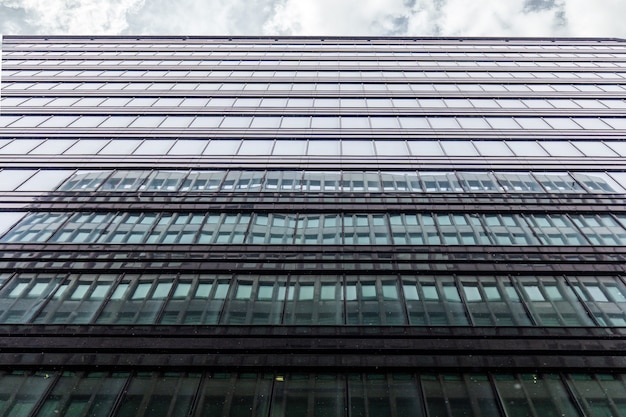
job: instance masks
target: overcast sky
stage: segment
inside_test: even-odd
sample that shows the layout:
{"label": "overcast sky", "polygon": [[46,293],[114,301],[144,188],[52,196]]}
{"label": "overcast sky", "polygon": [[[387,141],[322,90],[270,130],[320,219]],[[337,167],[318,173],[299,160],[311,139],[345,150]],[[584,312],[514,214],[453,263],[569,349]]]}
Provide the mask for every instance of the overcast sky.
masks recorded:
{"label": "overcast sky", "polygon": [[103,35],[361,35],[452,36],[583,36],[626,37],[626,0],[0,0],[0,34]]}

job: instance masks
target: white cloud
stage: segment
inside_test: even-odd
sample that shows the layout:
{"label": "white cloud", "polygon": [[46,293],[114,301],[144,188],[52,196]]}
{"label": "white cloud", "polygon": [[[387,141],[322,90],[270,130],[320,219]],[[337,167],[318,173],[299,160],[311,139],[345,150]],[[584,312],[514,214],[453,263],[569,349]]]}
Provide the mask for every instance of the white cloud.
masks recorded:
{"label": "white cloud", "polygon": [[626,37],[626,1],[622,0],[595,0],[591,2],[587,0],[561,0],[562,5],[565,17],[568,23],[567,28],[567,36]]}
{"label": "white cloud", "polygon": [[385,34],[394,31],[397,19],[406,18],[408,8],[403,0],[389,0],[385,1],[375,0],[283,0],[276,3],[274,7],[274,13],[264,26],[264,32],[268,34],[291,35],[365,35]]}
{"label": "white cloud", "polygon": [[261,34],[262,26],[272,9],[273,0],[151,0],[146,2],[144,8],[128,17],[130,26],[127,32],[135,34],[166,35],[257,35]]}
{"label": "white cloud", "polygon": [[274,16],[263,26],[266,33],[293,35],[385,35],[391,34],[417,36],[556,36],[566,32],[563,27],[562,6],[557,2],[543,2],[535,0],[534,4],[540,3],[543,7],[529,7],[529,0],[414,0],[410,1],[394,0],[387,1],[373,0],[283,0],[276,3]]}
{"label": "white cloud", "polygon": [[403,35],[422,36],[437,36],[441,35],[440,32],[439,22],[441,18],[441,11],[443,8],[444,3],[426,0],[417,0],[409,10],[408,13],[408,21],[406,31]]}
{"label": "white cloud", "polygon": [[438,24],[442,35],[449,36],[556,36],[563,32],[563,28],[559,27],[562,21],[558,4],[551,8],[539,9],[530,9],[526,7],[527,2],[523,0],[508,0],[504,1],[492,0],[446,0],[441,9]]}
{"label": "white cloud", "polygon": [[105,34],[112,35],[119,34],[127,28],[127,14],[141,7],[145,0],[111,0],[107,1],[95,0],[5,0],[3,6],[25,12],[25,23],[36,29],[39,34],[88,34],[101,35]]}
{"label": "white cloud", "polygon": [[494,0],[55,0],[0,0],[0,30],[6,33],[123,35],[128,34],[159,35],[318,35],[328,36],[351,35],[376,36],[394,35],[417,36],[587,36],[626,37],[626,25],[622,22],[626,12],[626,0]]}

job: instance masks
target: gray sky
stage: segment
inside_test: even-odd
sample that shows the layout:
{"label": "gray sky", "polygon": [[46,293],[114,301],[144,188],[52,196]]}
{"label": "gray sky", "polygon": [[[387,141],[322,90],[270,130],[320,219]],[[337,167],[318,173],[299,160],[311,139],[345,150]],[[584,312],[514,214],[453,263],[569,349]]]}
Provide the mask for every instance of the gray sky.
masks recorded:
{"label": "gray sky", "polygon": [[0,34],[101,35],[377,35],[438,36],[585,36],[626,37],[626,0],[0,0]]}

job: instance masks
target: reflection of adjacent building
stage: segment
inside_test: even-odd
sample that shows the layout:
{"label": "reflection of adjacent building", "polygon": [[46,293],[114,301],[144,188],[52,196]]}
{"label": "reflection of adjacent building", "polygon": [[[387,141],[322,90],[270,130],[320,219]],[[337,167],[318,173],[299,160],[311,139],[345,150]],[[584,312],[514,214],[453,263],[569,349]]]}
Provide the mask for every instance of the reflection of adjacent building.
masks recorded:
{"label": "reflection of adjacent building", "polygon": [[239,39],[33,38],[5,37],[0,136],[0,416],[441,416],[626,416],[626,362],[622,348],[626,321],[625,241],[626,147],[624,47],[619,40],[528,40],[243,38]]}

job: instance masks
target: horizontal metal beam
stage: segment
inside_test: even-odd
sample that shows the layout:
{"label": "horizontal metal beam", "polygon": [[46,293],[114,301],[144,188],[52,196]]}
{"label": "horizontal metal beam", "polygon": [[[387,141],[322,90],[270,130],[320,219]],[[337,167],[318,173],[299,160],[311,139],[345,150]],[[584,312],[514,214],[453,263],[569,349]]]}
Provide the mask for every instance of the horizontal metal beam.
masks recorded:
{"label": "horizontal metal beam", "polygon": [[132,367],[151,366],[188,368],[202,366],[242,367],[355,368],[377,368],[426,367],[435,369],[468,368],[497,369],[536,368],[546,369],[557,368],[575,369],[591,367],[599,369],[626,369],[626,329],[481,328],[338,327],[200,326],[100,326],[17,325],[0,327],[0,366],[15,365],[26,366],[38,363],[50,366],[113,366]]}

